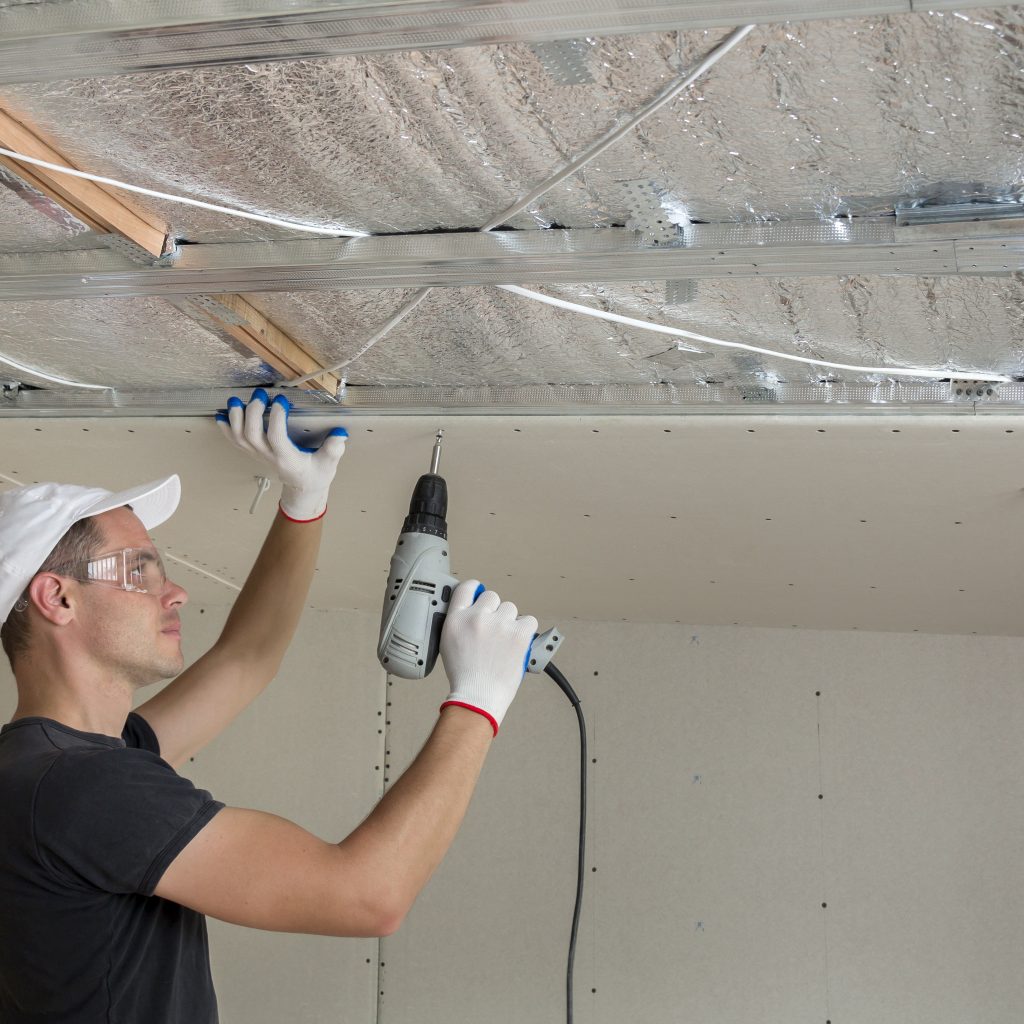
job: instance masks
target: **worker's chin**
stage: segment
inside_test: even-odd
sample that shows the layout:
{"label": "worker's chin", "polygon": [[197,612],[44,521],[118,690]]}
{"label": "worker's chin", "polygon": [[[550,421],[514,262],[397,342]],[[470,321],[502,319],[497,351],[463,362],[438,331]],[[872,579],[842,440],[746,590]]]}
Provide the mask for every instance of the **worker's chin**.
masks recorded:
{"label": "worker's chin", "polygon": [[167,657],[152,665],[149,671],[143,674],[138,684],[139,688],[150,686],[169,680],[180,674],[184,667],[184,657],[180,654],[172,657]]}

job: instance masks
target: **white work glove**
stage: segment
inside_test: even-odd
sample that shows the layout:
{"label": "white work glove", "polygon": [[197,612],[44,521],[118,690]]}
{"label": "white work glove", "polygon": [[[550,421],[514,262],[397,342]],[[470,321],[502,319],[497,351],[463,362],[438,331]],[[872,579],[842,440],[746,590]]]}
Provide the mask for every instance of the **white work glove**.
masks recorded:
{"label": "white work glove", "polygon": [[223,433],[242,450],[269,465],[284,485],[280,501],[280,509],[287,518],[299,522],[308,522],[321,518],[326,510],[328,492],[340,459],[344,455],[347,432],[344,428],[333,428],[319,449],[303,448],[293,442],[287,434],[287,416],[292,404],[285,397],[278,395],[271,404],[268,428],[264,431],[263,416],[269,396],[263,388],[254,391],[247,405],[233,395],[228,402],[227,414],[217,412],[216,419]]}
{"label": "white work glove", "polygon": [[532,616],[518,617],[516,605],[502,601],[493,591],[484,591],[474,603],[474,597],[481,586],[477,580],[461,582],[453,593],[441,636],[440,651],[451,686],[449,697],[442,706],[456,705],[475,711],[489,720],[496,735],[507,710],[517,692],[526,670],[526,659],[538,627],[537,619]]}

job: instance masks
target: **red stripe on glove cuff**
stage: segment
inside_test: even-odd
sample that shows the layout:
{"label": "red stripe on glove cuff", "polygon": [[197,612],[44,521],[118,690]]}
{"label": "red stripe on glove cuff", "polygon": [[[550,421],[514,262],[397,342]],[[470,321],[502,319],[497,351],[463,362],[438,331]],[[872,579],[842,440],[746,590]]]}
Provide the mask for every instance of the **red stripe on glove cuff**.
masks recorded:
{"label": "red stripe on glove cuff", "polygon": [[499,730],[499,725],[492,715],[486,711],[482,709],[472,705],[458,701],[445,701],[439,710],[443,710],[446,707],[452,706],[459,707],[475,712],[488,720],[492,727],[495,737]]}
{"label": "red stripe on glove cuff", "polygon": [[308,523],[317,521],[322,518],[323,518],[326,513],[326,508],[317,516],[312,519],[305,520],[301,519],[297,519],[288,515],[279,504],[279,512],[288,520],[295,523]]}

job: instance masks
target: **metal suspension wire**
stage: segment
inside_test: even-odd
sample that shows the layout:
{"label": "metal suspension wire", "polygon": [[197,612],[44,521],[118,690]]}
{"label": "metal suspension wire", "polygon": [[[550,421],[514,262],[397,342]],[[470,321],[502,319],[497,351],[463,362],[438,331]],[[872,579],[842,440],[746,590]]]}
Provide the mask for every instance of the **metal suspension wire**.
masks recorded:
{"label": "metal suspension wire", "polygon": [[[663,107],[691,85],[740,42],[756,26],[746,25],[733,31],[690,72],[667,87],[626,122],[618,126],[589,147],[584,153],[554,173],[528,193],[493,218],[479,230],[490,231],[499,226],[512,216],[527,208],[548,191],[578,171],[652,114]],[[348,366],[359,358],[384,337],[413,310],[433,288],[426,288],[419,291],[350,358],[334,366],[326,368],[311,376],[300,377],[283,382],[280,386],[296,386],[324,372],[333,372]]]}
{"label": "metal suspension wire", "polygon": [[432,290],[431,288],[421,288],[395,312],[390,319],[369,338],[356,353],[344,361],[330,367],[293,379],[283,382],[277,386],[286,387],[298,386],[325,373],[331,373],[345,368],[360,358],[382,338],[386,335],[412,312]]}
{"label": "metal suspension wire", "polygon": [[632,117],[596,142],[582,154],[547,179],[530,192],[497,215],[480,230],[489,232],[504,223],[510,218],[526,209],[545,193],[575,173],[628,133],[645,119],[670,102],[691,85],[741,41],[756,26],[748,25],[735,30],[706,56],[692,71],[666,88]]}

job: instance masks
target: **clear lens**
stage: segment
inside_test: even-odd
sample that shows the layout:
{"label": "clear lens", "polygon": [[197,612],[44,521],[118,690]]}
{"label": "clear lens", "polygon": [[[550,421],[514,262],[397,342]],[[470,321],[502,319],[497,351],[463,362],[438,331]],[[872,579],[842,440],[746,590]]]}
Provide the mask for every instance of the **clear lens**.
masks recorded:
{"label": "clear lens", "polygon": [[112,584],[132,592],[159,594],[166,584],[166,575],[160,555],[153,549],[141,548],[128,548],[98,556],[87,564],[86,577],[88,581]]}

